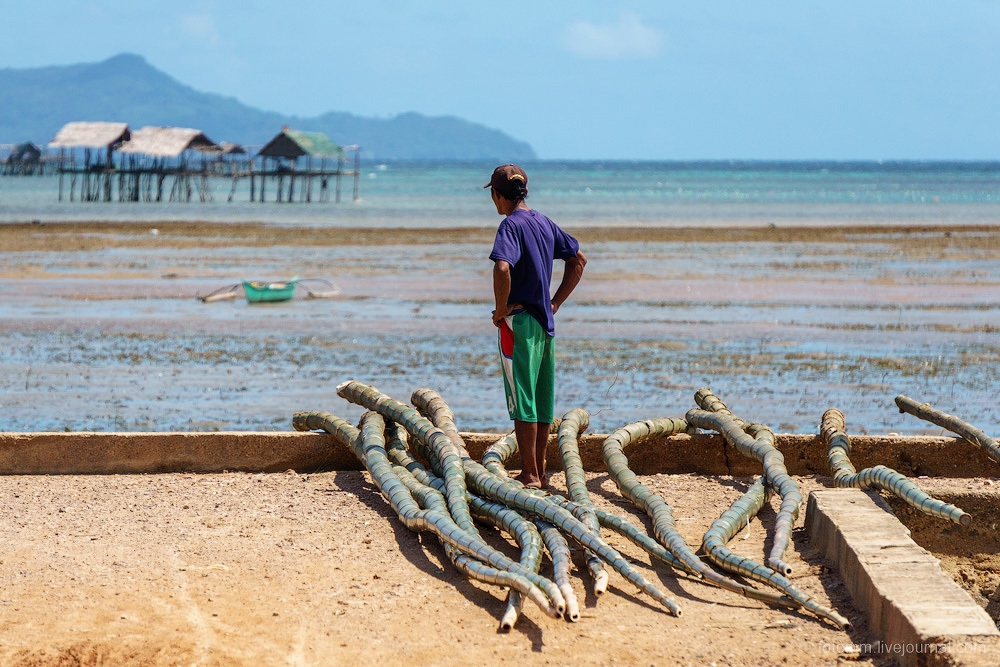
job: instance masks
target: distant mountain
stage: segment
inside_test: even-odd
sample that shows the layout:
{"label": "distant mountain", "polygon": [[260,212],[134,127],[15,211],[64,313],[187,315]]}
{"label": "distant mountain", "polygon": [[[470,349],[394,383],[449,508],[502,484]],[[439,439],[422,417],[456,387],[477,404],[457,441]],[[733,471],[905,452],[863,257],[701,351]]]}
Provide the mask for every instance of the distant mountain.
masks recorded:
{"label": "distant mountain", "polygon": [[359,144],[365,159],[458,159],[530,160],[536,156],[531,146],[499,131],[452,116],[430,117],[410,112],[386,119],[367,118],[344,112],[330,112],[314,118],[304,118],[254,109],[231,97],[201,92],[182,84],[148,64],[140,55],[120,54],[100,63],[25,69],[0,68],[0,143],[33,142],[40,145],[48,143],[65,123],[73,121],[99,121],[126,122],[132,130],[147,125],[197,128],[216,142],[227,141],[248,145],[262,145],[287,125],[293,129],[324,132],[335,142],[342,145]]}

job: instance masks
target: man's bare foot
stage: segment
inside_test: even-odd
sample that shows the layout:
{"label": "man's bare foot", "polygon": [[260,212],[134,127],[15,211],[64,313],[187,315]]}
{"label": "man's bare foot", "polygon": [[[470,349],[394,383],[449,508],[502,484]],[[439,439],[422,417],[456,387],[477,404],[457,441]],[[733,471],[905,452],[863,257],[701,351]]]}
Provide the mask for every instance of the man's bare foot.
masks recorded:
{"label": "man's bare foot", "polygon": [[527,488],[538,489],[542,489],[542,482],[535,476],[522,471],[521,473],[514,478],[521,483]]}

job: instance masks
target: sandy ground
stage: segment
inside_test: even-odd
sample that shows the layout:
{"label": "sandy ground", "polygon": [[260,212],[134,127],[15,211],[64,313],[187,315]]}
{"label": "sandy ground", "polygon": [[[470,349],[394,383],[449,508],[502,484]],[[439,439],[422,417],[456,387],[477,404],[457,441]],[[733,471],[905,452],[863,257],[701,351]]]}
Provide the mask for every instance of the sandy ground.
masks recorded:
{"label": "sandy ground", "polygon": [[915,480],[923,490],[933,496],[957,506],[972,515],[973,523],[968,527],[945,524],[919,512],[894,498],[888,498],[892,510],[910,530],[912,539],[938,557],[944,570],[973,597],[1000,624],[1000,505],[997,494],[1000,489],[1000,464],[990,477],[968,478],[920,478]]}
{"label": "sandy ground", "polygon": [[[3,585],[0,600],[1,663],[26,665],[59,664],[337,665],[387,663],[462,665],[516,661],[520,664],[647,665],[838,665],[847,646],[875,642],[839,580],[810,548],[799,521],[790,558],[795,584],[846,615],[856,626],[847,633],[805,613],[771,608],[676,576],[612,534],[608,540],[683,607],[681,618],[672,617],[613,572],[609,591],[599,601],[585,591],[589,578],[577,552],[573,582],[584,613],[579,623],[553,620],[529,606],[510,634],[497,631],[505,594],[501,589],[468,581],[454,570],[434,539],[410,533],[395,518],[364,472],[330,472],[302,475],[291,472],[280,474],[0,477],[0,556]],[[746,479],[656,475],[641,479],[666,497],[688,542],[695,545],[712,520],[745,489]],[[759,560],[765,556],[766,528],[774,513],[768,509],[731,543],[738,553]],[[599,506],[632,515],[606,475],[591,475],[589,484]],[[862,656],[862,664],[890,664],[883,655]],[[491,529],[490,539],[516,557],[516,552]],[[804,493],[818,485],[813,479],[799,478]],[[562,476],[554,475],[553,487],[562,488]]]}
{"label": "sandy ground", "polygon": [[[199,664],[491,664],[510,659],[525,664],[837,665],[848,659],[875,665],[892,664],[888,656],[844,654],[843,647],[874,642],[838,578],[811,549],[799,521],[790,558],[798,585],[847,616],[855,625],[848,633],[798,612],[771,609],[656,569],[633,546],[608,538],[683,606],[682,618],[670,617],[612,574],[610,592],[598,602],[585,593],[586,575],[573,580],[586,612],[576,625],[549,619],[530,607],[510,634],[496,631],[504,593],[458,576],[435,541],[404,530],[363,472],[0,478],[0,664]],[[378,231],[271,228],[260,225],[70,223],[0,226],[1,274],[14,288],[0,309],[6,357],[0,361],[0,428],[33,430],[40,423],[99,430],[226,429],[252,414],[273,429],[287,429],[293,409],[327,409],[334,384],[355,376],[404,399],[417,386],[432,386],[454,403],[462,429],[506,428],[504,415],[479,409],[495,376],[482,370],[481,336],[489,333],[483,250],[489,230],[418,230]],[[561,368],[586,380],[568,400],[616,426],[635,418],[684,412],[696,387],[711,384],[740,414],[787,430],[805,430],[833,400],[851,401],[863,419],[848,418],[849,428],[906,430],[863,411],[870,403],[891,399],[906,383],[921,390],[904,392],[988,427],[1000,422],[995,403],[1000,236],[991,227],[580,230],[592,264],[566,318],[572,351]],[[208,309],[191,298],[249,271],[274,279],[294,274],[332,276],[347,296],[329,306],[260,311]],[[643,479],[666,497],[691,545],[740,492],[746,480],[660,475]],[[741,554],[762,560],[774,511],[766,512],[732,543]],[[590,478],[597,502],[627,512],[606,476]],[[423,337],[402,356],[369,342],[402,344],[417,333]],[[651,387],[678,406],[650,399]],[[820,483],[801,478],[804,493]]]}

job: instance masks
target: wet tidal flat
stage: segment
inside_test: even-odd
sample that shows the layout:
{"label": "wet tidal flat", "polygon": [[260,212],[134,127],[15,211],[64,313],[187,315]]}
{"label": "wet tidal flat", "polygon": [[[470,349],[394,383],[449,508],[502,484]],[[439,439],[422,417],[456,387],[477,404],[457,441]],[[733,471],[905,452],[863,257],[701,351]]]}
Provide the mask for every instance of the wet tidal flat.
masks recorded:
{"label": "wet tidal flat", "polygon": [[[361,411],[335,396],[335,386],[348,378],[367,382],[405,402],[416,387],[434,387],[450,403],[462,430],[501,431],[509,428],[496,361],[489,260],[490,230],[344,230],[207,223],[0,225],[0,273],[11,288],[0,309],[0,430],[166,431],[171,430],[289,430],[294,411],[322,409],[353,420]],[[607,432],[636,419],[683,415],[693,404],[694,390],[708,385],[739,415],[782,432],[815,432],[823,411],[834,406],[845,412],[849,432],[920,434],[941,430],[897,411],[892,398],[901,393],[967,420],[993,436],[1000,432],[1000,413],[995,400],[1000,365],[1000,234],[990,226],[942,226],[691,229],[582,229],[577,232],[590,261],[584,280],[557,318],[558,381],[557,414],[579,406],[590,412],[592,432]],[[293,276],[328,278],[342,288],[339,297],[259,305],[236,301],[203,303],[195,297],[244,279],[280,280]]]}

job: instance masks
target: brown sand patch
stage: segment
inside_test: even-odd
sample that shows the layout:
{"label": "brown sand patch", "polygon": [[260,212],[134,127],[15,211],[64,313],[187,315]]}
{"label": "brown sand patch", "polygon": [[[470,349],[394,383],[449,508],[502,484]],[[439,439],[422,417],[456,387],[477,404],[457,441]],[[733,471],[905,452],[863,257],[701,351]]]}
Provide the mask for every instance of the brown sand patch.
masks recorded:
{"label": "brown sand patch", "polygon": [[[0,246],[7,251],[28,251],[51,250],[80,251],[116,247],[171,247],[175,248],[231,246],[235,240],[247,246],[302,245],[380,245],[391,239],[393,243],[410,245],[468,243],[490,244],[494,228],[480,227],[429,229],[400,228],[396,229],[276,226],[263,223],[236,223],[159,221],[155,222],[49,222],[0,224]],[[855,226],[665,227],[589,227],[571,230],[584,243],[626,242],[729,243],[881,243],[926,255],[961,249],[994,250],[1000,248],[1000,236],[993,225],[929,225],[901,225],[897,227],[859,225]]]}

